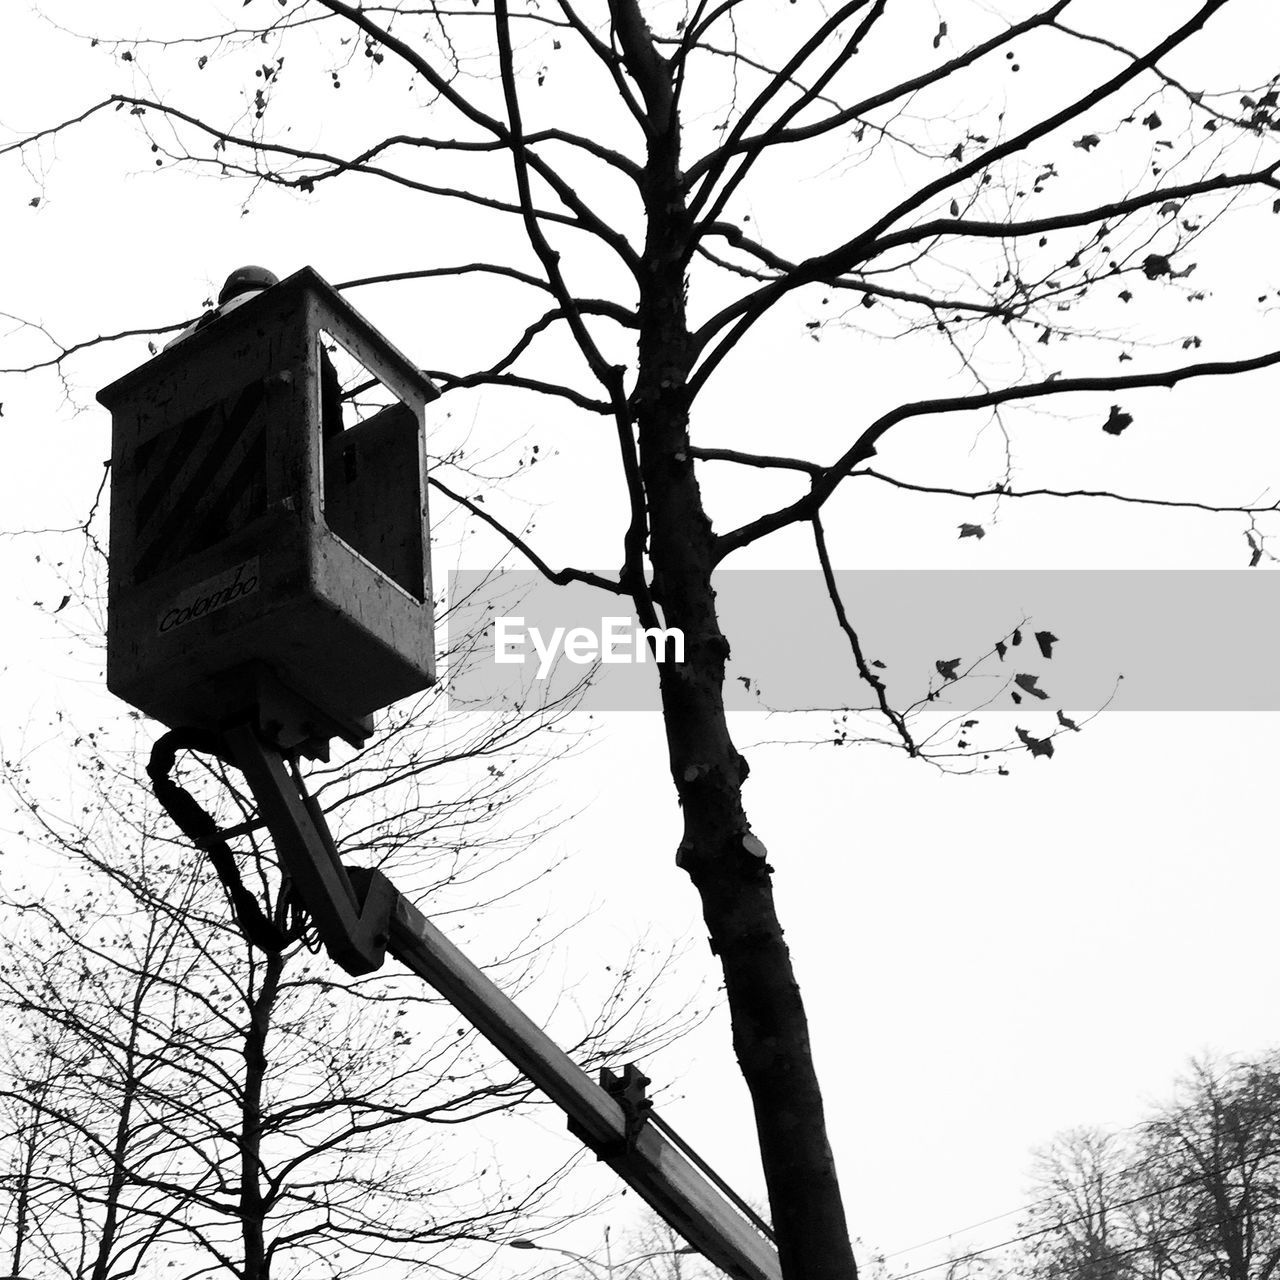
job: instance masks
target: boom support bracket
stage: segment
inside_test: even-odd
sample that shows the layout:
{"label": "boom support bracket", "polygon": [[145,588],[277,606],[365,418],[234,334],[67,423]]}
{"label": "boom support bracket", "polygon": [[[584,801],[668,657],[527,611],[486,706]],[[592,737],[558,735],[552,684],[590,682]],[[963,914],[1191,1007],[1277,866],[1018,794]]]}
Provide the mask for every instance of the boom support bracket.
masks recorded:
{"label": "boom support bracket", "polygon": [[301,929],[286,930],[282,921],[269,919],[254,896],[245,889],[226,839],[235,832],[220,831],[211,817],[170,776],[177,750],[190,749],[218,755],[242,771],[275,846],[285,891],[280,895],[308,917],[331,958],[349,974],[360,975],[378,970],[384,962],[392,918],[399,895],[387,877],[375,869],[348,867],[341,862],[321,806],[305,789],[292,757],[273,742],[250,720],[224,728],[221,732],[171,731],[155,744],[148,770],[156,794],[181,830],[210,857],[229,895],[239,923],[248,940],[265,951],[278,951],[298,938]]}
{"label": "boom support bracket", "polygon": [[341,862],[319,803],[303,789],[296,767],[291,770],[282,752],[265,742],[252,725],[245,723],[223,731],[227,753],[246,778],[273,839],[282,870],[332,959],[350,974],[358,975],[378,970],[384,961],[391,919],[398,893],[387,877],[377,870],[348,868]]}

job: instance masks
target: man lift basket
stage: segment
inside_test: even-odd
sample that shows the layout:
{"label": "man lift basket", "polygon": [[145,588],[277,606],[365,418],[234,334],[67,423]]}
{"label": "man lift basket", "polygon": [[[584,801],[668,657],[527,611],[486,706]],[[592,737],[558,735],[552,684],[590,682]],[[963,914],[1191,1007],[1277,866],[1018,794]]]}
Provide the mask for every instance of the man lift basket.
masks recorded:
{"label": "man lift basket", "polygon": [[[570,1128],[706,1257],[738,1280],[782,1280],[769,1229],[654,1113],[643,1092],[648,1080],[632,1065],[595,1083],[378,872],[342,864],[320,808],[304,789],[299,758],[326,758],[334,737],[359,746],[371,732],[374,712],[435,683],[424,414],[438,393],[426,377],[309,267],[280,282],[260,268],[243,268],[227,281],[217,310],[150,361],[104,388],[97,398],[113,414],[107,681],[112,692],[169,728],[153,749],[149,770],[157,794],[184,833],[211,857],[249,941],[270,950],[290,944],[306,920],[336,962],[353,975],[376,970],[389,952],[439,991],[569,1116]],[[272,839],[295,906],[293,926],[269,918],[239,878],[230,838],[170,776],[178,750],[214,753],[243,772]]]}

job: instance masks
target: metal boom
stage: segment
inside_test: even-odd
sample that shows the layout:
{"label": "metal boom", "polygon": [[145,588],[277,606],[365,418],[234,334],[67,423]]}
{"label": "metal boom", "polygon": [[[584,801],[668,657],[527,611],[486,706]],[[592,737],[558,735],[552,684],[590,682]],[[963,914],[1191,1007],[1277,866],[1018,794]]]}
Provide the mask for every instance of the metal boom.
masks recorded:
{"label": "metal boom", "polygon": [[[655,1124],[645,1122],[647,1104],[631,1107],[589,1076],[378,871],[343,866],[319,806],[302,790],[300,778],[290,775],[283,753],[247,722],[199,739],[174,731],[155,744],[150,771],[159,798],[185,833],[213,855],[221,845],[223,867],[230,859],[222,834],[167,775],[178,747],[217,751],[243,771],[275,844],[281,866],[332,958],[351,974],[376,971],[387,952],[434,988],[517,1068],[568,1115],[570,1129],[697,1250],[735,1280],[783,1280],[776,1250],[721,1189],[724,1184],[697,1164]],[[647,1083],[632,1067],[622,1079]]]}

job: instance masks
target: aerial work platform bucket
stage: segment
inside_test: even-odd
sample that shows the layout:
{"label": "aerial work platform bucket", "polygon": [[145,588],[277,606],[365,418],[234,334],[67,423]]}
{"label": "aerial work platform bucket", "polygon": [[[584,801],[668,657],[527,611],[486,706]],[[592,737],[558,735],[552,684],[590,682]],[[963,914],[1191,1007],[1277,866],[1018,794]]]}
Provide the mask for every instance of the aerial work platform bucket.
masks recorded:
{"label": "aerial work platform bucket", "polygon": [[[736,1280],[782,1280],[769,1229],[671,1130],[654,1115],[636,1066],[596,1083],[410,903],[379,868],[346,865],[316,797],[307,792],[298,755],[326,757],[333,736],[358,744],[372,731],[371,713],[435,682],[423,414],[438,393],[423,375],[309,267],[281,282],[259,267],[245,267],[228,277],[218,308],[158,355],[98,393],[113,419],[107,682],[113,693],[170,728],[153,746],[147,769],[155,794],[184,835],[210,858],[247,942],[276,955],[315,936],[349,975],[373,973],[389,953],[432,986],[571,1117],[572,1130],[696,1247]],[[241,771],[257,804],[258,818],[225,829],[173,775],[179,752],[211,753]],[[255,855],[254,886],[247,885],[233,842],[262,827],[271,833],[279,877]]]}
{"label": "aerial work platform bucket", "polygon": [[432,684],[435,680],[423,410],[439,394],[420,372],[310,268],[305,268],[203,327],[98,393],[113,419],[107,677],[110,691],[171,728],[217,729],[249,713],[271,721],[281,746],[321,755],[334,735],[357,743],[371,731],[371,713]]}

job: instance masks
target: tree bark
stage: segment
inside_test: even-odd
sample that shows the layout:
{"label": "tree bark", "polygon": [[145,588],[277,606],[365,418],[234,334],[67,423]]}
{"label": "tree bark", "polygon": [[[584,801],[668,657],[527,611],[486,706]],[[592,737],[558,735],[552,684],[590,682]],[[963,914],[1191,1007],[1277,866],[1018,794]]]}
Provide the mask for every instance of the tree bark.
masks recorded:
{"label": "tree bark", "polygon": [[121,1066],[120,1098],[111,1150],[111,1173],[103,1200],[103,1222],[89,1280],[107,1280],[112,1271],[113,1255],[121,1225],[122,1199],[129,1176],[128,1167],[129,1150],[134,1138],[134,1110],[142,1082],[138,1046],[145,997],[153,978],[148,964],[137,977],[129,1010],[129,1026]]}
{"label": "tree bark", "polygon": [[241,1106],[240,1155],[240,1208],[243,1261],[242,1280],[270,1280],[270,1257],[265,1245],[264,1223],[268,1207],[261,1186],[261,1154],[263,1089],[267,1066],[266,1044],[284,962],[278,951],[262,956],[263,973],[261,983],[249,1006],[250,1018],[244,1039],[243,1054],[246,1066]]}
{"label": "tree bark", "polygon": [[648,223],[640,289],[638,374],[633,403],[648,516],[653,600],[662,610],[665,625],[679,628],[685,636],[685,663],[661,665],[660,685],[671,772],[683,810],[684,830],[677,857],[700,894],[711,945],[723,966],[735,1051],[751,1096],[783,1273],[787,1280],[855,1280],[856,1270],[812,1057],[806,1015],[774,904],[769,864],[743,841],[750,831],[741,796],[748,765],[731,741],[722,697],[728,644],[719,627],[711,578],[718,550],[689,455],[688,377],[693,359],[684,298],[692,234],[679,167],[679,126],[672,110],[664,121],[660,94],[644,78],[654,76],[654,58],[667,67],[650,44],[649,55],[635,63],[652,124],[643,188]]}
{"label": "tree bark", "polygon": [[18,1187],[14,1202],[14,1241],[11,1257],[11,1271],[14,1276],[21,1276],[23,1253],[29,1229],[31,1186],[40,1145],[42,1108],[48,1085],[47,1077],[42,1083],[33,1100],[29,1133],[19,1132],[22,1154],[21,1170],[18,1175]]}

